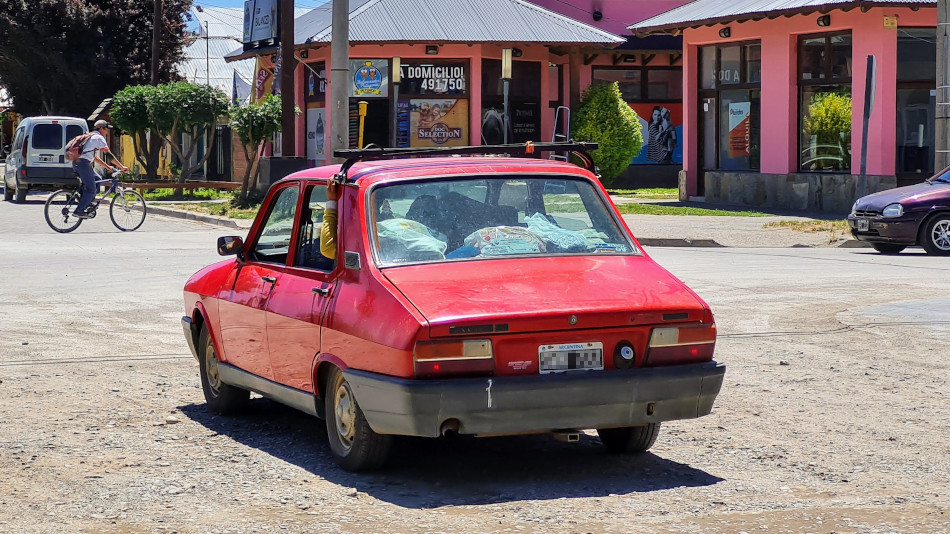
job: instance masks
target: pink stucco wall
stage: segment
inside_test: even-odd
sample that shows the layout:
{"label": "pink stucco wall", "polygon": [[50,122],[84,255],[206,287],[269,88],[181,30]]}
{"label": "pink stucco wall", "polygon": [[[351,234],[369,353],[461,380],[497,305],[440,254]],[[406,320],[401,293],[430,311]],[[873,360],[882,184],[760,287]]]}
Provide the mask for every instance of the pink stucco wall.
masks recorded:
{"label": "pink stucco wall", "polygon": [[[897,16],[900,27],[934,27],[936,23],[936,9],[930,8],[914,11],[909,8],[873,8],[866,12],[856,9],[849,11],[830,11],[831,26],[817,27],[818,13],[689,29],[684,32],[684,169],[687,175],[687,194],[695,195],[697,191],[698,167],[698,50],[700,46],[761,39],[762,51],[761,104],[761,173],[794,174],[798,169],[798,119],[797,44],[799,35],[848,30],[852,31],[852,173],[860,171],[862,124],[865,96],[866,57],[873,54],[877,60],[876,93],[869,128],[867,171],[869,175],[895,175],[896,144],[896,84],[897,30],[883,28],[883,16]],[[719,31],[728,25],[732,35],[727,39],[719,38]]]}
{"label": "pink stucco wall", "polygon": [[[653,16],[673,9],[690,2],[681,0],[531,0],[534,4],[611,33],[623,36],[630,35],[627,26]],[[594,21],[591,14],[595,11],[600,11],[603,18],[599,21]]]}

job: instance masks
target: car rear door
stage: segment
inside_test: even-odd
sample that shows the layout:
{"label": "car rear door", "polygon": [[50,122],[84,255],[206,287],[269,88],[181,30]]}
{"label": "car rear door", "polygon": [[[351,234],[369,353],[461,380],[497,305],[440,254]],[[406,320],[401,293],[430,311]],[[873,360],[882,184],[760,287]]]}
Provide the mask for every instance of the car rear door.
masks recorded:
{"label": "car rear door", "polygon": [[257,228],[257,235],[252,237],[247,245],[245,261],[239,267],[229,298],[222,300],[219,305],[222,343],[227,361],[253,374],[274,381],[274,375],[269,359],[265,309],[285,270],[292,239],[299,194],[299,186],[295,181],[279,185],[270,197],[270,203],[262,207],[268,214]]}
{"label": "car rear door", "polygon": [[327,196],[325,182],[315,181],[308,184],[305,188],[294,231],[293,253],[288,259],[288,268],[282,273],[272,291],[265,310],[270,361],[277,382],[303,391],[314,392],[312,373],[313,362],[320,350],[321,322],[335,285],[335,272],[336,262],[320,253],[320,233]]}

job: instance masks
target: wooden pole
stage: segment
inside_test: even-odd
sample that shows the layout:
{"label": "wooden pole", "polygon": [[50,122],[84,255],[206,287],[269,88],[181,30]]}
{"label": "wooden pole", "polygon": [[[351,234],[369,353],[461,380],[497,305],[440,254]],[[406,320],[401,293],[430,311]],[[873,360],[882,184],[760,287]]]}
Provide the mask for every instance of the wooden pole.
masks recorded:
{"label": "wooden pole", "polygon": [[280,35],[281,46],[280,51],[281,69],[280,73],[281,93],[281,120],[282,124],[281,151],[281,156],[295,156],[296,152],[295,141],[295,92],[294,73],[296,69],[296,63],[294,59],[294,0],[281,0],[280,9],[280,20],[281,24]]}
{"label": "wooden pole", "polygon": [[950,121],[950,69],[947,64],[950,59],[950,0],[938,0],[936,42],[936,75],[937,79],[936,88],[935,151],[935,162],[934,171],[938,172],[950,165]]}
{"label": "wooden pole", "polygon": [[153,26],[152,43],[151,72],[151,85],[157,85],[159,81],[159,65],[160,47],[162,20],[162,0],[154,0]]}

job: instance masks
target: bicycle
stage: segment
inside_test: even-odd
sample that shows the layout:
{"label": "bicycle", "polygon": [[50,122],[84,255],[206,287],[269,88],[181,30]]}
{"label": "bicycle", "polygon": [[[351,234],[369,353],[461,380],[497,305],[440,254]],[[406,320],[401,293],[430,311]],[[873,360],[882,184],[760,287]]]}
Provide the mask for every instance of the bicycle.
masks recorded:
{"label": "bicycle", "polygon": [[[147,210],[144,198],[137,191],[124,189],[119,183],[118,178],[121,173],[115,172],[111,177],[95,181],[97,189],[108,183],[109,187],[102,195],[95,198],[89,208],[90,214],[89,219],[94,218],[99,204],[111,194],[113,194],[109,210],[111,222],[121,231],[133,231],[139,228],[144,222]],[[75,188],[57,190],[47,200],[45,206],[45,217],[48,224],[54,231],[61,233],[67,233],[77,229],[84,219],[76,216],[74,213],[81,197],[81,181]]]}

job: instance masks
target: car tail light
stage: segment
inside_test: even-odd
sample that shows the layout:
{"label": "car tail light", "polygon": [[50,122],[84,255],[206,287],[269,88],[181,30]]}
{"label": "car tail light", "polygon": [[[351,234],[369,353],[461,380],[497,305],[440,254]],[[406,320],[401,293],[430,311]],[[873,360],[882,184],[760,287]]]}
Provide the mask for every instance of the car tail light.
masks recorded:
{"label": "car tail light", "polygon": [[26,137],[23,143],[21,151],[21,158],[22,156],[24,163],[26,160],[28,145],[30,140],[29,137]]}
{"label": "car tail light", "polygon": [[416,378],[428,378],[458,376],[484,376],[491,375],[494,370],[493,348],[490,340],[478,340],[428,341],[416,342],[413,353],[415,374]]}
{"label": "car tail light", "polygon": [[650,338],[645,359],[644,366],[661,366],[712,360],[716,337],[716,325],[713,323],[704,325],[654,328]]}

